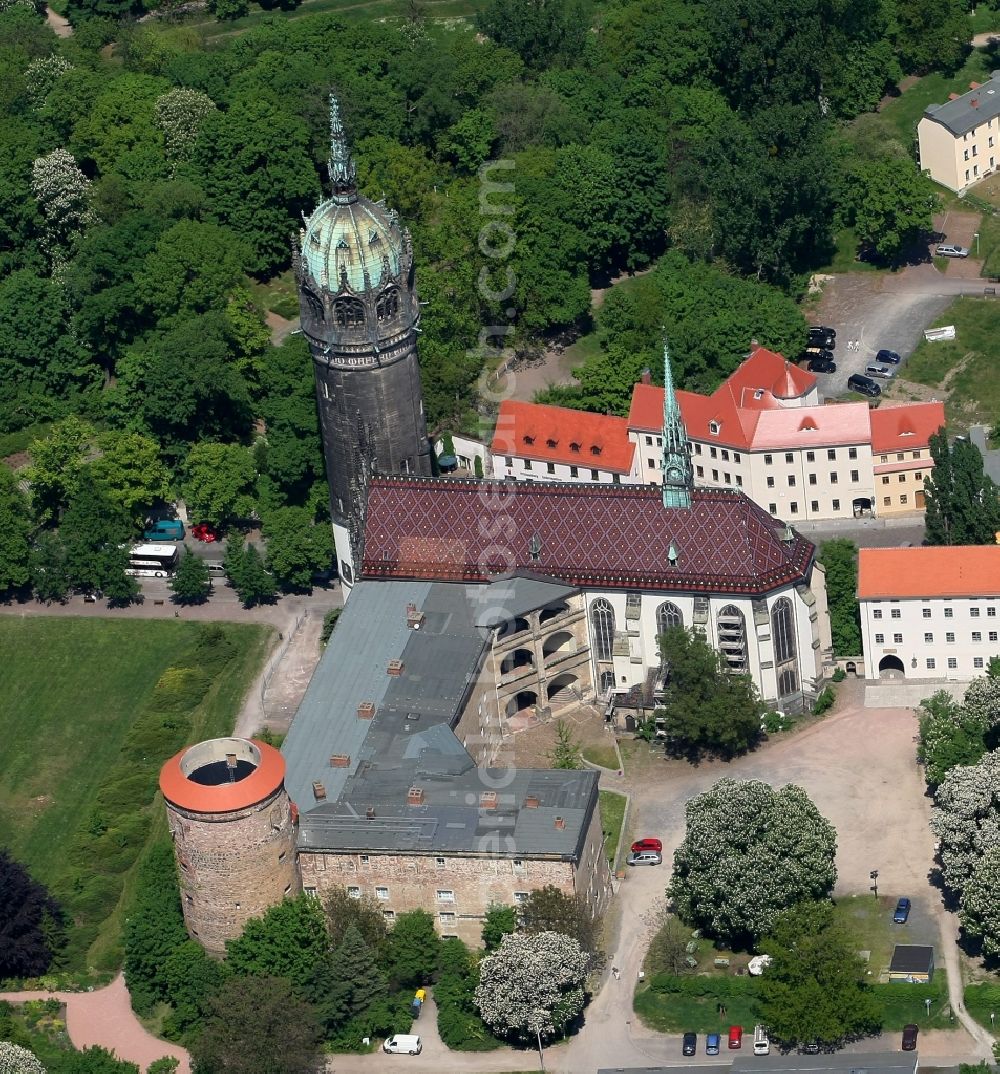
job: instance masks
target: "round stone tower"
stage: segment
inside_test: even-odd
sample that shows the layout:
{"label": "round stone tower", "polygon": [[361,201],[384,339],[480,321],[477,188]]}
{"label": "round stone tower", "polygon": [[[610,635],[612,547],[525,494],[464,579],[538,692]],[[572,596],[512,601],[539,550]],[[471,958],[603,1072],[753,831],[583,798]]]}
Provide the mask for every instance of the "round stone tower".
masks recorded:
{"label": "round stone tower", "polygon": [[270,906],[299,891],[295,857],[295,827],[293,810],[284,785],[285,761],[278,750],[261,742],[235,738],[218,738],[186,748],[166,762],[160,772],[160,788],[164,798],[178,865],[183,913],[188,930],[211,954],[224,955],[226,941],[239,936],[248,919],[260,916]]}
{"label": "round stone tower", "polygon": [[356,525],[366,470],[387,474],[406,473],[430,476],[430,450],[423,407],[417,345],[420,308],[415,287],[410,233],[401,228],[395,211],[358,195],[355,164],[348,149],[336,99],[330,95],[331,148],[328,168],[333,192],[306,220],[292,258],[300,297],[301,325],[312,354],[339,570],[345,587],[355,582],[351,528]]}

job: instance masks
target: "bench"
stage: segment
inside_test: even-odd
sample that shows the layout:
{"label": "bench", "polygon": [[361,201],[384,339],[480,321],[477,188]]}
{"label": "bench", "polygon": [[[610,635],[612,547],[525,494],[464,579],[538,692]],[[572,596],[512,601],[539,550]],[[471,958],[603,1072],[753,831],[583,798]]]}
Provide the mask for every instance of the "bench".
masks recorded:
{"label": "bench", "polygon": [[730,964],[730,958],[718,957],[714,959],[714,964],[715,968],[728,968]]}

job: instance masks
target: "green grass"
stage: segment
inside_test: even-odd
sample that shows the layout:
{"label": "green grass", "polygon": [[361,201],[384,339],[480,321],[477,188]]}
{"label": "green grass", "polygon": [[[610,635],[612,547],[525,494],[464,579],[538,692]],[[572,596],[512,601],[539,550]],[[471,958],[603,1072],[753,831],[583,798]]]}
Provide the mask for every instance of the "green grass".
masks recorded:
{"label": "green grass", "polygon": [[27,451],[33,441],[43,439],[47,437],[52,426],[52,422],[39,422],[17,431],[0,436],[0,460]]}
{"label": "green grass", "polygon": [[[1000,215],[984,215],[981,220],[979,228],[979,254],[983,259],[984,264],[982,272],[984,276],[1000,276]],[[975,241],[972,242],[973,256],[976,252]]]}
{"label": "green grass", "polygon": [[620,842],[627,798],[623,795],[613,791],[599,790],[602,824],[603,830],[607,837],[605,847],[608,858],[613,865],[617,856],[618,846]]}
{"label": "green grass", "polygon": [[995,31],[1000,32],[1000,11],[995,10],[986,3],[977,3],[974,13],[969,13],[969,21],[970,37],[977,34]]}
{"label": "green grass", "polygon": [[820,274],[842,274],[850,272],[874,272],[887,270],[870,262],[856,260],[856,256],[859,246],[857,235],[853,228],[842,228],[835,235],[836,250],[829,264],[817,270]]}
{"label": "green grass", "polygon": [[869,966],[876,981],[880,971],[888,967],[894,945],[898,943],[920,942],[911,935],[910,925],[900,926],[892,924],[892,912],[896,902],[895,898],[881,897],[877,900],[871,895],[849,896],[835,899],[835,917],[855,939],[856,951],[871,951]]}
{"label": "green grass", "polygon": [[1000,351],[1000,335],[996,332],[1000,322],[1000,300],[960,297],[934,322],[933,328],[954,324],[957,338],[953,341],[921,342],[907,363],[905,378],[940,390],[947,377],[946,418],[955,431],[967,429],[971,424],[982,423],[992,426],[1000,412],[1000,378],[996,374]]}
{"label": "green grass", "polygon": [[[883,1030],[900,1031],[906,1025],[912,1023],[919,1025],[921,1029],[947,1029],[953,1025],[950,1015],[945,969],[943,965],[936,970],[933,981],[928,985],[908,984],[904,982],[896,982],[873,985],[873,989],[883,1008]],[[925,1003],[926,998],[932,999],[929,1017]]]}
{"label": "green grass", "polygon": [[[120,759],[127,733],[149,701],[163,672],[191,652],[200,624],[174,621],[112,620],[61,617],[0,620],[3,703],[0,726],[4,747],[0,755],[0,830],[14,857],[27,864],[37,878],[53,889],[71,889],[76,878],[71,859],[83,825],[92,814],[99,787]],[[190,741],[231,733],[235,715],[262,659],[272,631],[259,626],[227,626],[226,632],[237,651],[189,716]],[[86,964],[106,968],[115,960],[120,929],[120,895],[130,880],[127,872],[108,882],[94,911],[101,922]],[[162,811],[153,809],[149,830],[162,830]],[[155,770],[166,757],[141,758]],[[135,802],[136,816],[149,802]]]}
{"label": "green grass", "polygon": [[937,72],[926,75],[899,97],[886,104],[881,113],[896,129],[905,146],[910,146],[914,139],[916,126],[928,105],[945,103],[952,92],[960,94],[968,91],[970,81],[989,81],[992,64],[987,50],[973,50],[960,70],[952,76]]}
{"label": "green grass", "polygon": [[586,761],[614,771],[619,769],[618,755],[613,747],[603,746],[590,746],[582,748],[582,755]]}
{"label": "green grass", "polygon": [[[695,996],[673,993],[657,993],[641,984],[634,998],[634,1010],[648,1028],[661,1032],[725,1033],[729,1025],[740,1025],[751,1030],[758,1020],[757,998],[753,995],[728,995],[723,999],[714,994]],[[720,1002],[726,1007],[726,1015],[720,1015],[718,1009]]]}
{"label": "green grass", "polygon": [[298,316],[299,310],[296,285],[292,268],[263,283],[254,283],[251,288],[253,294],[259,300],[266,310],[274,312],[286,319],[291,319]]}
{"label": "green grass", "polygon": [[964,992],[964,1001],[969,1014],[977,1021],[989,1030],[995,1031],[996,1027],[990,1023],[990,1014],[1000,1014],[1000,983],[980,983],[966,986]]}

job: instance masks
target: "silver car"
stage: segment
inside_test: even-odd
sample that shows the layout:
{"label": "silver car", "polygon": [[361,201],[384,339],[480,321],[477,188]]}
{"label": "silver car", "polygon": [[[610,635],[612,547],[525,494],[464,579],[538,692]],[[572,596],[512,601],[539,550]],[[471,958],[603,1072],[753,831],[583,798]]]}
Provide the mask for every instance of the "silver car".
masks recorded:
{"label": "silver car", "polygon": [[949,244],[943,244],[937,246],[935,251],[936,255],[942,257],[965,258],[969,256],[969,249],[961,246]]}
{"label": "silver car", "polygon": [[662,857],[660,852],[645,850],[629,854],[627,861],[628,866],[650,865],[650,866],[662,864]]}

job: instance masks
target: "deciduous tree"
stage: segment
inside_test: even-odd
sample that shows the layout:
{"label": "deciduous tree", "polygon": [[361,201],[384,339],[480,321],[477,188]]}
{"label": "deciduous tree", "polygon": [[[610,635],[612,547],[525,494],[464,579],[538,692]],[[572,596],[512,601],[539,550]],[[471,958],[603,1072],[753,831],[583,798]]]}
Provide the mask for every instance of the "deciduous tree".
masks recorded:
{"label": "deciduous tree", "polygon": [[254,511],[254,486],[257,474],[251,451],[238,444],[200,443],[190,448],[185,463],[184,495],[192,519],[223,527],[233,520],[249,517]]}
{"label": "deciduous tree", "polygon": [[384,964],[388,969],[392,981],[403,987],[425,985],[430,982],[437,968],[441,941],[435,929],[433,916],[424,910],[414,910],[398,914],[388,937]]}
{"label": "deciduous tree", "polygon": [[564,720],[560,719],[556,721],[556,741],[548,756],[552,767],[558,769],[578,769],[582,767],[582,762],[580,756],[580,743],[574,736],[571,728]]}
{"label": "deciduous tree", "polygon": [[920,734],[917,758],[924,764],[926,781],[933,788],[938,787],[952,768],[961,765],[975,765],[987,750],[985,738],[988,725],[983,719],[945,691],[939,691],[920,704]]}
{"label": "deciduous tree", "polygon": [[990,848],[976,864],[962,892],[961,899],[961,923],[966,934],[980,940],[985,955],[994,958],[1000,955],[1000,842]]}
{"label": "deciduous tree", "polygon": [[333,886],[324,898],[323,905],[327,920],[327,928],[332,948],[336,949],[343,941],[349,927],[354,926],[370,949],[378,951],[384,943],[388,930],[385,916],[378,900],[370,894],[364,894],[359,898],[351,897],[344,886]]}
{"label": "deciduous tree", "polygon": [[182,605],[203,604],[211,594],[212,584],[207,564],[204,560],[185,548],[173,577],[170,582],[174,602]]}
{"label": "deciduous tree", "polygon": [[266,564],[278,585],[283,589],[306,590],[310,588],[314,574],[330,568],[334,554],[332,532],[328,523],[315,523],[309,510],[304,507],[284,507],[272,510],[266,515],[262,532],[266,542]]}
{"label": "deciduous tree", "polygon": [[307,895],[301,895],[271,906],[262,917],[249,920],[240,937],[227,943],[227,963],[234,974],[246,976],[287,978],[301,994],[311,978],[317,964],[328,957],[330,947],[323,911],[318,901]]}
{"label": "deciduous tree", "polygon": [[599,942],[599,921],[592,913],[585,899],[568,895],[553,885],[549,884],[531,891],[518,910],[523,930],[527,933],[557,932],[577,940],[584,951],[595,952]]}
{"label": "deciduous tree", "polygon": [[28,583],[30,576],[30,546],[31,518],[27,499],[18,486],[14,474],[0,462],[0,593],[23,587]]}
{"label": "deciduous tree", "polygon": [[758,780],[739,782],[728,778],[718,781],[711,789],[689,800],[686,809],[686,834],[674,857],[674,869],[668,892],[683,920],[735,948],[746,948],[771,930],[778,915],[799,902],[828,898],[836,880],[836,832],[800,787],[790,784],[778,790]]}
{"label": "deciduous tree", "polygon": [[72,416],[55,424],[44,439],[33,441],[29,449],[32,463],[25,475],[31,485],[32,503],[37,520],[45,523],[57,521],[77,488],[85,460],[86,449],[93,436],[92,426],[77,417]]}
{"label": "deciduous tree", "polygon": [[930,179],[918,170],[910,158],[893,158],[860,162],[850,174],[845,188],[848,192],[847,217],[853,224],[860,240],[876,250],[884,260],[895,263],[923,240],[933,229],[933,215],[939,200],[936,190]]}
{"label": "deciduous tree", "polygon": [[47,1074],[44,1066],[30,1050],[17,1044],[6,1042],[0,1042],[0,1074]]}
{"label": "deciduous tree", "polygon": [[489,906],[485,915],[482,928],[482,936],[483,944],[487,952],[498,949],[505,935],[515,933],[518,923],[516,910],[510,906],[494,903]]}
{"label": "deciduous tree", "polygon": [[939,854],[944,882],[954,893],[961,893],[970,879],[978,863],[987,852],[1000,845],[1000,749],[984,755],[976,765],[957,765],[950,770],[937,790],[930,824],[939,840]]}
{"label": "deciduous tree", "polygon": [[159,501],[167,499],[170,493],[170,475],[160,456],[158,445],[150,438],[137,433],[113,431],[101,435],[97,440],[101,455],[90,464],[89,470],[112,505],[127,516],[134,525],[141,525],[147,509]]}
{"label": "deciduous tree", "polygon": [[0,978],[40,976],[48,970],[63,941],[64,920],[61,909],[43,886],[32,878],[25,867],[11,858],[6,850],[0,849]]}
{"label": "deciduous tree", "polygon": [[1000,524],[1000,502],[996,485],[985,473],[982,456],[977,447],[966,438],[960,438],[949,444],[946,431],[942,429],[930,436],[930,450],[935,466],[925,479],[926,499],[925,529],[927,544],[939,545],[992,544]]}
{"label": "deciduous tree", "polygon": [[826,573],[826,587],[834,651],[837,656],[859,656],[862,648],[858,606],[856,597],[857,585],[857,548],[853,541],[843,538],[836,538],[822,543],[819,559]]}

